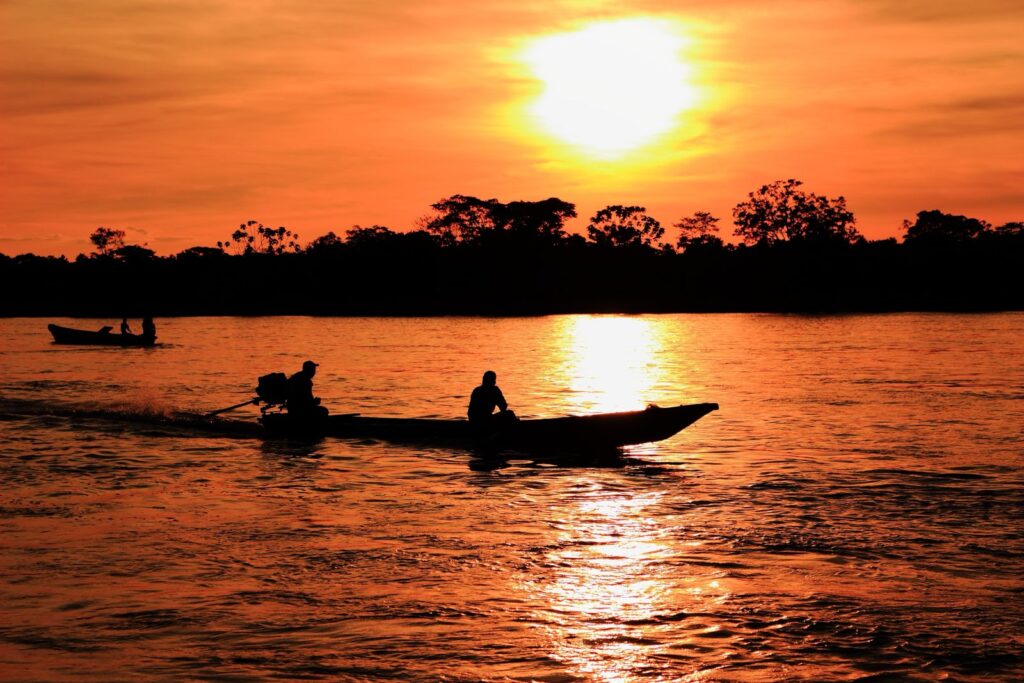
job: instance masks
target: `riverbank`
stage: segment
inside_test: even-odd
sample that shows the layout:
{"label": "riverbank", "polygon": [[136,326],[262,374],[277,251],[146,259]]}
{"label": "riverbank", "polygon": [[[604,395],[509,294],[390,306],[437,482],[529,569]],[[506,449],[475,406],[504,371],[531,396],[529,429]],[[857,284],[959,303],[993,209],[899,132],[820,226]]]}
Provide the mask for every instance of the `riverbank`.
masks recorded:
{"label": "riverbank", "polygon": [[783,312],[991,311],[1024,309],[1024,239],[997,236],[969,243],[937,247],[884,241],[822,245],[791,243],[755,246],[691,248],[682,253],[644,249],[605,249],[577,241],[546,249],[492,250],[470,246],[441,247],[428,241],[413,248],[340,244],[329,251],[231,256],[219,251],[145,258],[82,257],[73,261],[30,256],[0,257],[0,288],[16,294],[0,300],[0,316],[48,316],[327,315],[350,316],[375,315],[418,316],[465,315],[507,316],[570,313]]}

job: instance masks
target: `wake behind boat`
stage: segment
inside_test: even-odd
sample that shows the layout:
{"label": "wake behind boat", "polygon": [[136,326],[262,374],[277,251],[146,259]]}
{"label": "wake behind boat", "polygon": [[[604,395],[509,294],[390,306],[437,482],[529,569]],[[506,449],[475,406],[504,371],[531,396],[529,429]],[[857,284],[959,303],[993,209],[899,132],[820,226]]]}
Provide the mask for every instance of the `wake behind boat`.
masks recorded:
{"label": "wake behind boat", "polygon": [[104,345],[128,347],[150,347],[155,345],[155,336],[113,333],[110,327],[105,327],[98,331],[82,330],[64,327],[49,323],[48,328],[54,339],[54,343],[74,345]]}
{"label": "wake behind boat", "polygon": [[541,419],[523,419],[505,425],[491,433],[483,435],[467,420],[380,418],[345,415],[329,416],[320,420],[299,420],[285,413],[265,413],[260,420],[268,436],[315,438],[326,436],[349,438],[370,438],[401,442],[428,442],[466,448],[491,447],[574,450],[615,448],[664,440],[676,434],[719,407],[715,402],[662,408],[653,405],[642,411],[609,413]]}

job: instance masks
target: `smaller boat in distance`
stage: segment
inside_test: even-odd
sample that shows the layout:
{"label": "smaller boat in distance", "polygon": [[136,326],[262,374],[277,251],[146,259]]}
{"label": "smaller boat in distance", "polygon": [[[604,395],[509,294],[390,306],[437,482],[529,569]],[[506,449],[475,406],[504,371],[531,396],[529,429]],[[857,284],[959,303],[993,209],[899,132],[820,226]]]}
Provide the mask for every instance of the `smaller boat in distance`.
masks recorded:
{"label": "smaller boat in distance", "polygon": [[86,345],[104,345],[130,347],[149,347],[155,345],[155,337],[128,334],[112,333],[111,327],[106,326],[97,331],[82,330],[64,327],[49,323],[48,328],[54,339],[54,343],[61,344]]}
{"label": "smaller boat in distance", "polygon": [[574,451],[613,448],[659,441],[669,438],[719,407],[717,403],[703,403],[664,408],[653,406],[637,411],[541,419],[522,419],[510,424],[491,434],[481,436],[467,420],[384,418],[363,417],[356,414],[330,416],[317,422],[298,421],[284,413],[267,413],[260,419],[268,436],[315,438],[326,436],[353,438],[367,438],[401,442],[426,442],[466,448],[486,448],[553,449]]}

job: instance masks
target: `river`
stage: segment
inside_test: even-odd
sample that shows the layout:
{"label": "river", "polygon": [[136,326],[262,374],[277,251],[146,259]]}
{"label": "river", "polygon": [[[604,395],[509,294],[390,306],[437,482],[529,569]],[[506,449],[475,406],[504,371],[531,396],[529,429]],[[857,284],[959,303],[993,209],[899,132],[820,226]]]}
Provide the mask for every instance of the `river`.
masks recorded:
{"label": "river", "polygon": [[[160,345],[151,349],[56,346],[39,319],[0,319],[0,680],[604,681],[1007,681],[1024,679],[1024,313],[999,314],[554,316],[530,318],[181,318],[157,320]],[[385,416],[463,416],[468,394],[488,368],[521,418],[715,401],[722,407],[668,441],[628,449],[620,459],[567,463],[521,454],[481,468],[469,452],[371,441],[277,442],[190,428],[196,414],[245,400],[261,373],[295,372],[306,358],[321,363],[314,388],[333,411]],[[54,320],[90,330],[117,320]],[[235,419],[256,418],[250,407]]]}

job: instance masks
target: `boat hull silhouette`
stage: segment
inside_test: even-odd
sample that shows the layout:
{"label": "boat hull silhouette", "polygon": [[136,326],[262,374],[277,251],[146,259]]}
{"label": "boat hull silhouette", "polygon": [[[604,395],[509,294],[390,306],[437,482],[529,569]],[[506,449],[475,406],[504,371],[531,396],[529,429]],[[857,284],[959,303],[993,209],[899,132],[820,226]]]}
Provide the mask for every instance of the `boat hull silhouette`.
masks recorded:
{"label": "boat hull silhouette", "polygon": [[327,436],[351,438],[367,438],[403,442],[427,442],[464,447],[489,447],[583,449],[611,448],[660,441],[669,438],[719,407],[715,402],[662,408],[653,406],[641,411],[599,414],[542,419],[526,419],[502,426],[494,432],[483,434],[466,420],[378,418],[347,415],[329,416],[319,421],[302,421],[283,413],[265,415],[261,420],[268,435],[307,438]]}
{"label": "boat hull silhouette", "polygon": [[54,343],[60,344],[83,345],[99,345],[133,347],[148,347],[155,345],[155,338],[145,337],[141,335],[126,335],[117,333],[83,330],[64,327],[49,323],[48,328],[54,339]]}

